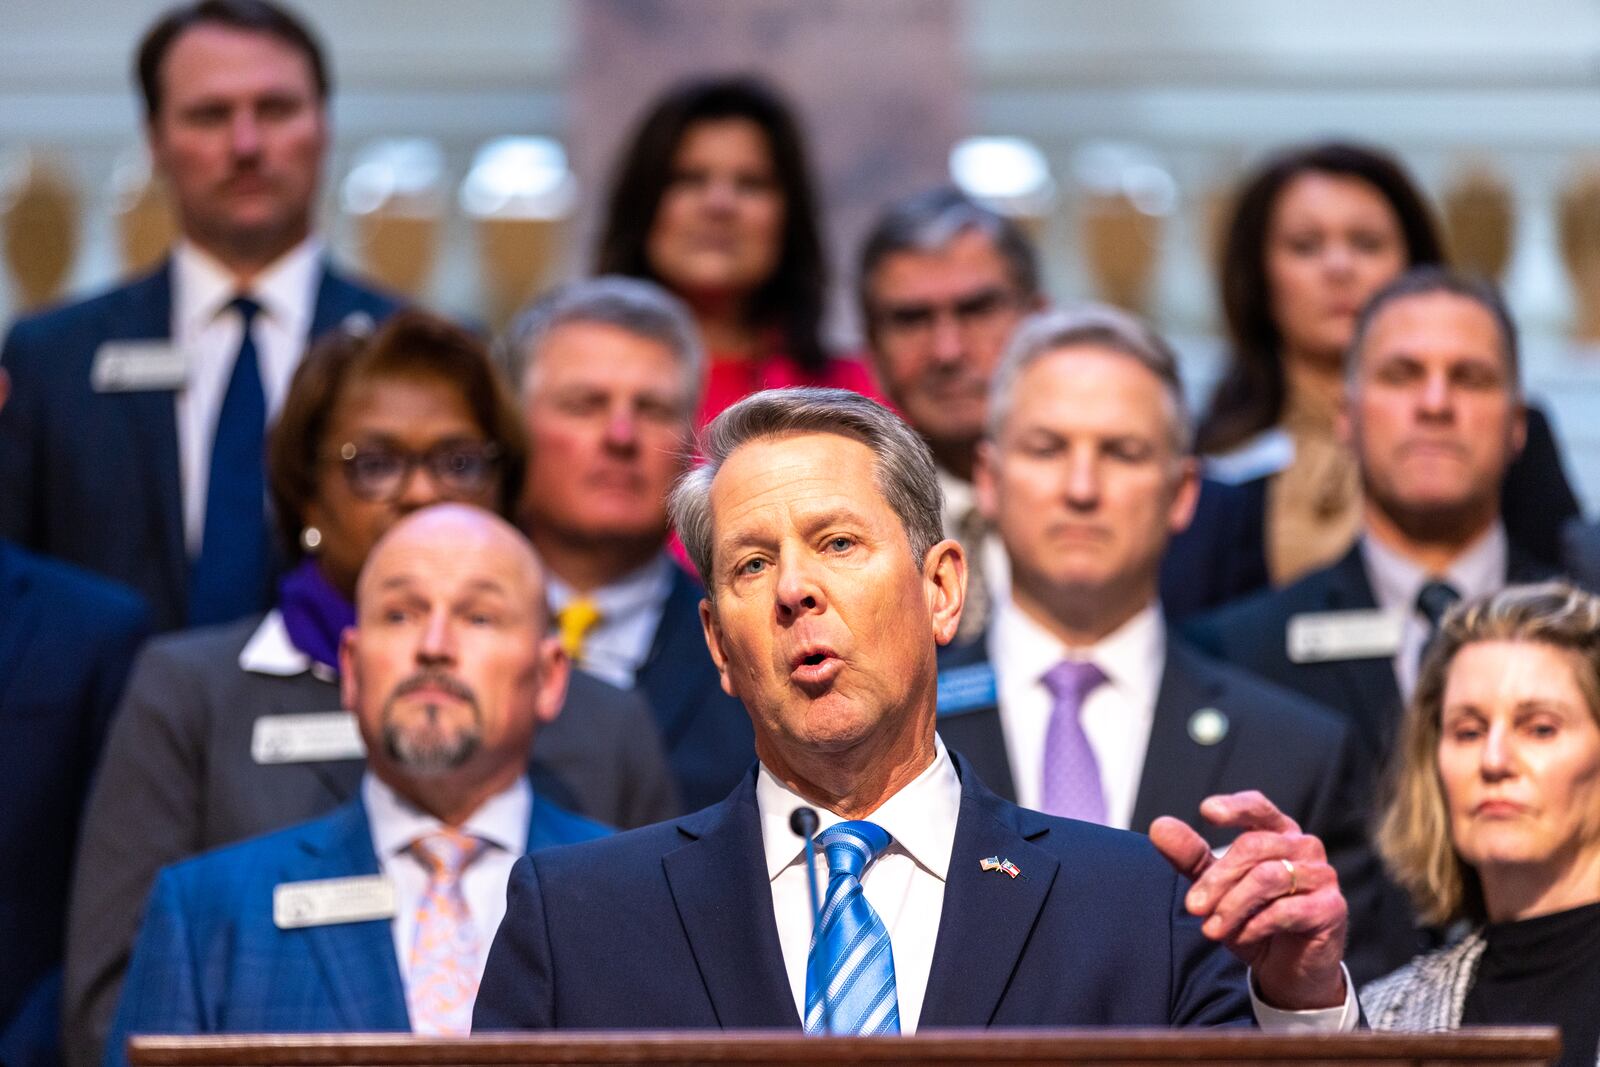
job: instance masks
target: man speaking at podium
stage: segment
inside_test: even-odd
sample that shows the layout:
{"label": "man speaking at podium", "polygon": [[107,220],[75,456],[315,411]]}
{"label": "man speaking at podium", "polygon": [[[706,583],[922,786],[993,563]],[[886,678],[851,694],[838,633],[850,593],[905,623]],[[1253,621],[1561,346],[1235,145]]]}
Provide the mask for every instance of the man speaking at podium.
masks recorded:
{"label": "man speaking at podium", "polygon": [[[723,803],[672,822],[519,860],[476,1003],[473,1029],[803,1028],[807,1033],[910,1033],[921,1027],[1262,1024],[1276,1028],[1351,1029],[1358,1012],[1341,964],[1347,910],[1320,844],[1254,792],[1207,800],[1206,816],[1247,831],[1218,859],[1190,827],[1162,818],[1146,837],[1024,810],[996,797],[935,737],[936,647],[955,635],[965,590],[965,561],[958,543],[942,539],[938,482],[927,446],[893,414],[856,394],[797,388],[757,394],[727,410],[709,427],[704,465],[684,477],[672,496],[673,519],[708,588],[701,621],[725,690],[744,701],[754,724],[759,765]],[[804,841],[790,829],[796,809],[814,810],[820,822],[816,937]]]}

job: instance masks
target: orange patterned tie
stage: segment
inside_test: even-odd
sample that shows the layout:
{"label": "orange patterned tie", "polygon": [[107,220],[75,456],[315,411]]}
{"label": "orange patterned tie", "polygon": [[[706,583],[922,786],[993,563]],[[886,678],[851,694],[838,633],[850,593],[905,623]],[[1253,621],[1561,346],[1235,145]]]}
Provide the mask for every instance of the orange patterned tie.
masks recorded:
{"label": "orange patterned tie", "polygon": [[480,942],[461,888],[461,874],[485,849],[486,843],[456,830],[444,829],[417,839],[410,847],[430,876],[417,916],[410,958],[407,998],[413,1032],[420,1034],[465,1035],[470,1032],[472,1008],[480,976]]}

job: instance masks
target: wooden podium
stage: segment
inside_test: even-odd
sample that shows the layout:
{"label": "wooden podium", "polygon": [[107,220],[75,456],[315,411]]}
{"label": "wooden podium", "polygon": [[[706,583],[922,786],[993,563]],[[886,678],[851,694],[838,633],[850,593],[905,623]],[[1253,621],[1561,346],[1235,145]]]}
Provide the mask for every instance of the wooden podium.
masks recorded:
{"label": "wooden podium", "polygon": [[575,1032],[487,1036],[446,1040],[416,1038],[405,1034],[251,1035],[188,1037],[134,1037],[129,1045],[132,1067],[543,1067],[547,1065],[740,1065],[744,1067],[833,1067],[844,1064],[1044,1067],[1051,1064],[1169,1067],[1195,1063],[1349,1067],[1548,1064],[1560,1051],[1555,1028],[1471,1029],[1441,1034],[1358,1033],[1335,1035],[1289,1036],[1246,1030],[933,1030],[902,1038],[806,1038],[789,1031],[699,1032]]}

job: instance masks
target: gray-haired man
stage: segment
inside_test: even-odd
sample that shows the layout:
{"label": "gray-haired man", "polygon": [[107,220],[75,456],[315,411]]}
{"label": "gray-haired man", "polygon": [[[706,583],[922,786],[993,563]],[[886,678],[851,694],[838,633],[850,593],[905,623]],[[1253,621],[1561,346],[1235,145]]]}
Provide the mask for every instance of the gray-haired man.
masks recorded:
{"label": "gray-haired man", "polygon": [[668,490],[687,465],[692,449],[692,419],[705,384],[704,355],[691,318],[681,302],[650,282],[611,276],[561,286],[518,316],[498,346],[519,390],[531,445],[521,524],[547,564],[549,595],[569,655],[584,669],[620,687],[640,689],[655,714],[682,799],[692,809],[721,798],[755,758],[749,722],[738,702],[722,692],[700,635],[697,610],[702,588],[666,551]]}
{"label": "gray-haired man", "polygon": [[[594,847],[584,845],[521,861],[511,880],[508,906],[475,1007],[475,1028],[805,1028],[808,1032],[905,1033],[926,1026],[1183,1025],[1249,1020],[1253,1009],[1242,967],[1217,941],[1253,965],[1260,1000],[1313,1016],[1295,1021],[1353,1028],[1357,1010],[1340,965],[1346,908],[1320,846],[1257,794],[1212,798],[1212,816],[1259,832],[1215,861],[1202,838],[1177,820],[1161,820],[1153,839],[1026,811],[997,797],[935,737],[936,647],[953,639],[965,596],[965,560],[958,542],[940,538],[940,496],[932,456],[920,438],[882,406],[847,391],[802,389],[756,393],[718,416],[705,443],[707,463],[682,479],[672,499],[677,526],[709,585],[701,620],[725,689],[747,704],[761,764],[719,805]],[[797,807],[818,815],[831,903],[813,944],[806,849],[789,828]],[[1275,1024],[1281,1015],[1257,1001],[1254,1015]]]}
{"label": "gray-haired man", "polygon": [[995,374],[976,478],[978,497],[1008,553],[1012,580],[979,640],[941,650],[940,734],[1000,795],[1045,812],[1143,832],[1161,813],[1178,813],[1219,847],[1235,835],[1201,820],[1201,803],[1209,793],[1258,790],[1325,845],[1351,904],[1352,969],[1360,980],[1386,973],[1411,955],[1403,911],[1396,911],[1399,939],[1386,953],[1388,901],[1363,826],[1372,768],[1352,729],[1332,712],[1239,670],[1209,660],[1167,629],[1157,585],[1167,544],[1190,521],[1199,487],[1189,425],[1171,349],[1140,322],[1110,307],[1041,312],[1020,325]]}

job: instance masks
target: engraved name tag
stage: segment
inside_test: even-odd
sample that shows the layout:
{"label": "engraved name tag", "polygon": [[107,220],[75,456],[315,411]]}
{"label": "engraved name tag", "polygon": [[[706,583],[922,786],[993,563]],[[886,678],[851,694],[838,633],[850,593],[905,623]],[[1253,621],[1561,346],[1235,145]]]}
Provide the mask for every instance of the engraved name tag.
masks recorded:
{"label": "engraved name tag", "polygon": [[277,764],[362,759],[367,754],[354,715],[345,711],[263,716],[254,721],[250,753],[257,764]]}
{"label": "engraved name tag", "polygon": [[1287,648],[1289,659],[1297,664],[1358,659],[1393,657],[1400,647],[1404,617],[1402,613],[1375,609],[1301,614],[1290,618],[1287,631]]}
{"label": "engraved name tag", "polygon": [[273,920],[278,929],[290,929],[392,918],[396,912],[396,894],[392,882],[384,876],[358,876],[281,884],[275,887],[273,895]]}
{"label": "engraved name tag", "polygon": [[186,384],[188,371],[188,357],[168,341],[160,340],[112,341],[102,344],[96,351],[91,369],[91,388],[102,393],[178,390]]}

